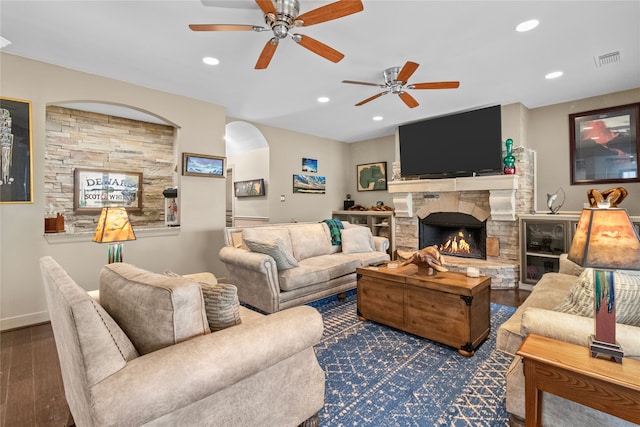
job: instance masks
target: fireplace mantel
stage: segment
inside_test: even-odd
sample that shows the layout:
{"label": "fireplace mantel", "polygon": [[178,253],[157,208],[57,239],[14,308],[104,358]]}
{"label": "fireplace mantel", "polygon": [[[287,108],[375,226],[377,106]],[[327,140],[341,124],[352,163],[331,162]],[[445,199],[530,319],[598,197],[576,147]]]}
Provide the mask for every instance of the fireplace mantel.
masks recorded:
{"label": "fireplace mantel", "polygon": [[515,221],[515,214],[516,206],[515,193],[518,189],[519,179],[518,175],[491,175],[485,176],[439,179],[423,179],[388,182],[388,193],[404,193],[394,195],[393,200],[396,211],[396,216],[413,217],[412,206],[413,193],[431,193],[477,191],[490,191],[489,199],[491,208],[491,219],[499,221]]}
{"label": "fireplace mantel", "polygon": [[518,175],[489,175],[483,176],[454,178],[436,179],[422,179],[399,181],[391,181],[387,183],[389,193],[435,192],[433,193],[446,192],[475,191],[490,190],[517,190],[518,186]]}

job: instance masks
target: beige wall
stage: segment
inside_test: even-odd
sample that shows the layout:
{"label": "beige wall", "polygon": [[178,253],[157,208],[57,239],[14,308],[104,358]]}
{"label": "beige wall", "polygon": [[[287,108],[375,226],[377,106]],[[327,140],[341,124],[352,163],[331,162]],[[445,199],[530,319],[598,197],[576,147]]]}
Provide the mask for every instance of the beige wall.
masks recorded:
{"label": "beige wall", "polygon": [[603,190],[614,187],[623,186],[628,190],[630,196],[619,206],[627,209],[630,215],[640,215],[640,183],[608,184],[592,184],[570,185],[569,132],[569,114],[633,103],[640,101],[640,88],[544,107],[529,110],[528,146],[537,152],[537,205],[540,212],[544,212],[546,205],[546,194],[555,192],[561,186],[567,195],[562,211],[580,211],[587,200],[586,191],[592,188]]}
{"label": "beige wall", "polygon": [[392,176],[392,164],[395,160],[395,135],[388,136],[350,144],[350,149],[349,153],[350,163],[345,171],[347,178],[347,189],[355,203],[367,207],[375,206],[377,201],[381,201],[388,206],[393,206],[391,194],[386,191],[357,191],[357,178],[356,171],[357,165],[362,164],[382,162],[387,162],[387,180],[390,181]]}
{"label": "beige wall", "polygon": [[[91,75],[6,54],[0,54],[0,71],[2,96],[32,101],[32,121],[34,204],[0,204],[0,316],[2,329],[19,326],[48,319],[38,264],[39,258],[45,255],[52,255],[81,286],[89,290],[97,288],[99,271],[106,260],[106,247],[92,242],[87,238],[50,244],[43,234],[44,200],[44,154],[46,105],[53,103],[75,101],[92,101],[121,104],[152,113],[163,118],[177,126],[176,143],[179,150],[207,154],[224,155],[225,108],[211,104]],[[158,237],[139,237],[137,241],[125,243],[124,255],[125,260],[155,271],[172,270],[181,273],[208,270],[220,275],[224,275],[224,266],[218,261],[217,248],[222,245],[225,220],[224,196],[225,184],[223,179],[180,177],[181,229],[177,235]]]}

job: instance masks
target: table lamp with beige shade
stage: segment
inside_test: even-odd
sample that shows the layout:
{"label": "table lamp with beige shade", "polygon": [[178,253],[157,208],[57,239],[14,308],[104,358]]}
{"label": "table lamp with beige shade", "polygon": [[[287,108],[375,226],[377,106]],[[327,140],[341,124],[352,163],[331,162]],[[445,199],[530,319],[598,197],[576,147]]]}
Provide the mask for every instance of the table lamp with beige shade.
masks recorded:
{"label": "table lamp with beige shade", "polygon": [[592,357],[599,357],[610,358],[621,364],[623,353],[616,341],[616,323],[614,277],[614,270],[640,270],[640,239],[625,209],[615,208],[584,208],[581,214],[568,256],[568,259],[584,267],[594,268],[594,290],[595,300],[594,304],[595,334],[590,337],[590,348]]}
{"label": "table lamp with beige shade", "polygon": [[103,243],[109,243],[108,258],[108,263],[122,262],[123,258],[122,253],[122,242],[126,241],[137,240],[130,222],[125,208],[121,207],[107,207],[102,210],[93,240],[94,242]]}

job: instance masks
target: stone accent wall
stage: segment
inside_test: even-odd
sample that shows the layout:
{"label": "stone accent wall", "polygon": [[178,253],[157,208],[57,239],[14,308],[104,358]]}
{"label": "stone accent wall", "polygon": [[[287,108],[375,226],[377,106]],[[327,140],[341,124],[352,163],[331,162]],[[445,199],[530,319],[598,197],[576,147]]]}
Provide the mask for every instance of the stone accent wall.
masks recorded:
{"label": "stone accent wall", "polygon": [[45,201],[45,217],[50,210],[64,214],[66,227],[78,231],[94,231],[99,214],[75,213],[73,209],[74,181],[74,168],[137,172],[143,173],[142,197],[143,209],[139,212],[128,212],[133,226],[164,225],[164,198],[161,193],[165,188],[173,186],[176,163],[174,149],[175,129],[169,126],[138,121],[89,112],[54,106],[48,106],[47,110],[44,181]]}
{"label": "stone accent wall", "polygon": [[[443,208],[447,206],[456,206],[453,211],[458,211],[457,205],[462,207],[461,212],[468,213],[470,204],[474,205],[474,209],[490,212],[489,191],[467,191],[448,193],[412,193],[413,203],[413,214],[411,218],[396,217],[396,248],[400,251],[414,251],[418,249],[418,224],[420,212],[443,211],[452,211]],[[513,288],[518,286],[520,255],[519,221],[497,221],[490,218],[487,221],[487,237],[494,237],[499,239],[499,255],[494,257],[488,256],[486,261],[472,262],[473,266],[479,267],[482,273],[492,276],[492,288]],[[516,172],[520,178],[516,195],[516,214],[528,214],[533,210],[535,193],[535,151],[520,146],[513,151],[516,158]],[[463,271],[470,262],[463,258],[449,257],[447,266],[451,267],[450,263],[460,264],[451,269],[455,271]]]}

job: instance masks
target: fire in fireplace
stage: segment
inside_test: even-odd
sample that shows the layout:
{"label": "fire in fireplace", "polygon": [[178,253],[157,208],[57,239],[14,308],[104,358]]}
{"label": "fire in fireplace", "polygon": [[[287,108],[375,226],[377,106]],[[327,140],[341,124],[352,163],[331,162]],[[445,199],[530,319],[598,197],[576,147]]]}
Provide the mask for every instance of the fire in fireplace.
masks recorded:
{"label": "fire in fireplace", "polygon": [[419,249],[436,244],[442,254],[468,258],[486,259],[486,221],[480,221],[471,215],[455,212],[437,212],[429,215],[419,222]]}

